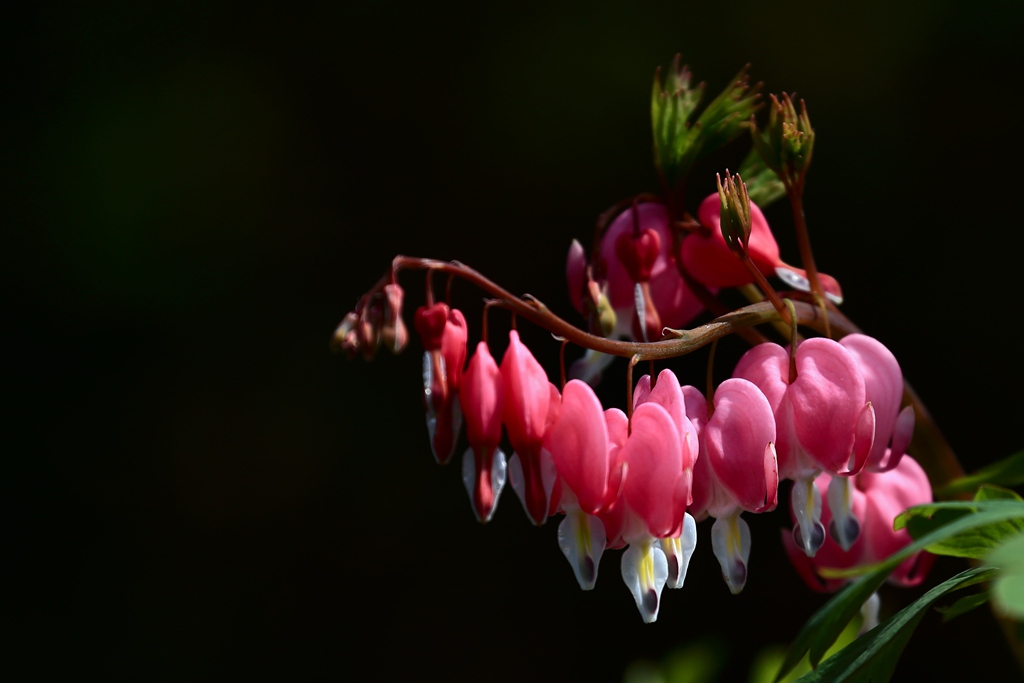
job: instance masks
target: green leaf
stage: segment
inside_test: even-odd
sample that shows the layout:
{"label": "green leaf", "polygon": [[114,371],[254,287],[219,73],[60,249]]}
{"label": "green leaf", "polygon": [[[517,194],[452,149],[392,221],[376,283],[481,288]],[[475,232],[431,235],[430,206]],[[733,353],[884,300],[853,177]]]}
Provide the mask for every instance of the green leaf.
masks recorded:
{"label": "green leaf", "polygon": [[1003,486],[1016,486],[1024,483],[1024,451],[1021,451],[1004,459],[985,467],[978,471],[955,480],[935,491],[936,497],[945,498],[972,491],[982,484],[995,484]]}
{"label": "green leaf", "polygon": [[774,171],[767,167],[757,150],[753,148],[741,164],[738,175],[742,177],[747,186],[748,194],[751,201],[762,209],[786,194],[785,186]]}
{"label": "green leaf", "polygon": [[1012,500],[1024,502],[1024,498],[1012,490],[993,484],[984,484],[979,487],[974,496],[973,500],[977,501],[996,500]]}
{"label": "green leaf", "polygon": [[843,588],[807,621],[789,649],[786,658],[777,678],[778,681],[799,662],[805,653],[809,653],[812,666],[816,666],[821,660],[824,653],[866,601],[901,562],[930,545],[978,527],[1020,517],[1023,511],[1022,504],[1014,501],[982,501],[977,502],[930,504],[910,509],[933,509],[938,505],[948,508],[962,508],[974,513],[963,516],[942,527],[929,532],[883,561],[867,567],[828,573],[838,577],[845,577],[863,573],[861,578]]}
{"label": "green leaf", "polygon": [[1008,540],[986,558],[986,565],[997,567],[997,575],[992,588],[992,599],[997,608],[1002,612],[1018,620],[1024,620],[1024,535],[1019,535]]}
{"label": "green leaf", "polygon": [[933,588],[920,598],[838,653],[825,661],[814,671],[799,679],[797,683],[815,683],[821,681],[836,683],[881,683],[890,679],[900,656],[916,627],[932,604],[943,596],[952,591],[987,580],[994,575],[995,570],[988,567],[977,567],[967,570]]}
{"label": "green leaf", "polygon": [[918,539],[960,517],[971,514],[972,509],[977,510],[979,504],[994,503],[1019,505],[1020,515],[1015,518],[981,526],[929,545],[926,550],[935,554],[980,559],[984,558],[1008,538],[1024,532],[1024,501],[1015,493],[1006,489],[987,485],[980,488],[973,503],[950,502],[930,504],[913,508],[900,515],[894,522],[894,529],[906,528],[912,537]]}
{"label": "green leaf", "polygon": [[988,602],[990,598],[990,591],[986,590],[973,595],[967,596],[946,607],[939,607],[935,608],[943,615],[943,622],[949,621],[956,617],[968,612]]}

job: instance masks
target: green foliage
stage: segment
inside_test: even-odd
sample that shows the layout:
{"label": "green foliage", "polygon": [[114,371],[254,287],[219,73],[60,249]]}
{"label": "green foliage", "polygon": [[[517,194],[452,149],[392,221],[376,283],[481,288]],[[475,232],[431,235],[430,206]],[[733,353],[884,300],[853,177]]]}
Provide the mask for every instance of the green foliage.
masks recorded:
{"label": "green foliage", "polygon": [[678,55],[664,79],[660,69],[656,72],[652,91],[651,110],[655,164],[665,181],[671,187],[682,181],[695,162],[739,136],[749,124],[749,120],[758,107],[758,85],[751,89],[748,84],[747,67],[743,68],[725,89],[705,108],[696,121],[691,121],[704,94],[704,83],[691,87],[691,74],[685,66],[681,66]]}
{"label": "green foliage", "polygon": [[[1008,538],[1020,534],[1024,529],[1024,512],[1021,516],[981,526],[941,540],[928,546],[927,550],[935,554],[980,559],[985,558]],[[936,503],[910,509],[896,518],[894,528],[898,530],[905,527],[913,538],[918,539],[956,519],[969,515],[979,508],[971,503]],[[980,488],[975,497],[974,503],[993,502],[1017,503],[1024,510],[1024,501],[1015,492],[987,485]]]}
{"label": "green foliage", "polygon": [[935,587],[920,598],[833,656],[824,661],[816,670],[798,679],[798,683],[816,683],[820,681],[862,683],[885,681],[890,679],[900,656],[916,627],[930,606],[947,593],[991,578],[996,571],[987,567],[976,567],[965,571]]}
{"label": "green foliage", "polygon": [[1006,458],[981,469],[974,473],[960,478],[935,491],[936,498],[948,498],[972,491],[985,484],[992,484],[1007,487],[1024,484],[1024,451],[1021,451]]}
{"label": "green foliage", "polygon": [[968,612],[986,603],[990,598],[990,591],[984,590],[978,593],[961,598],[951,605],[944,607],[936,607],[937,611],[941,613],[943,617],[943,622],[949,621],[956,617]]}
{"label": "green foliage", "polygon": [[778,175],[766,165],[756,149],[751,149],[738,171],[738,175],[743,178],[746,184],[750,201],[762,208],[764,208],[786,194],[785,187]]}
{"label": "green foliage", "polygon": [[997,567],[997,575],[991,591],[994,603],[1001,612],[1018,620],[1024,620],[1024,535],[1018,534],[994,550],[986,559],[986,565]]}
{"label": "green foliage", "polygon": [[[913,554],[927,548],[944,544],[961,549],[970,544],[945,543],[961,534],[971,536],[975,530],[1013,520],[1019,521],[1024,518],[1024,501],[1003,499],[929,504],[912,508],[900,518],[909,519],[916,516],[933,517],[938,510],[965,510],[969,513],[947,520],[940,526],[928,530],[910,544],[880,563],[859,569],[827,572],[830,576],[845,577],[863,573],[861,578],[843,588],[808,620],[789,649],[776,680],[780,680],[808,653],[811,665],[816,667],[827,650],[869,597],[874,593],[897,566]],[[877,655],[883,662],[888,661],[889,645],[883,650],[873,651],[863,663],[874,660]],[[943,584],[947,589],[933,597],[937,600],[944,592],[969,584],[953,579]],[[903,624],[898,632],[888,634],[893,638],[903,638],[902,630],[907,624],[912,629],[917,623],[912,614]],[[895,652],[897,658],[905,643],[904,639]],[[986,542],[991,538],[987,532],[980,537]],[[854,660],[849,666],[854,666],[859,660]]]}
{"label": "green foliage", "polygon": [[[748,680],[749,683],[772,683],[785,658],[785,649],[780,647],[766,648],[760,652],[752,665]],[[851,643],[857,638],[861,621],[855,618],[847,626],[826,653],[827,657],[837,653]],[[811,664],[806,656],[778,683],[793,683],[806,674],[812,671]]]}

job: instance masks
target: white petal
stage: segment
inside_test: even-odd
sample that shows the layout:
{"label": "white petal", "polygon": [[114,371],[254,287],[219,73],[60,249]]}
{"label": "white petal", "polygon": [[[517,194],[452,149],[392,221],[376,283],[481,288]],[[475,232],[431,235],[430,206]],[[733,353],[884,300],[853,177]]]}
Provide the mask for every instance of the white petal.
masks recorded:
{"label": "white petal", "polygon": [[577,508],[566,513],[565,517],[558,527],[558,544],[572,568],[576,578],[582,590],[591,590],[596,583],[599,563],[606,545],[606,538],[603,524],[599,518],[585,513]]}
{"label": "white petal", "polygon": [[650,540],[630,545],[623,554],[621,564],[622,577],[633,596],[638,609],[645,623],[650,623],[656,620],[660,606],[661,593],[668,576],[667,560],[662,550]]}
{"label": "white petal", "polygon": [[749,527],[739,514],[717,519],[712,527],[712,543],[713,551],[721,566],[723,577],[732,593],[737,594],[742,591],[746,581],[751,541]]}
{"label": "white petal", "polygon": [[794,539],[798,547],[802,549],[808,557],[813,557],[825,541],[825,530],[820,520],[821,514],[821,498],[820,493],[814,483],[814,476],[798,478],[794,483],[791,492],[791,507],[798,524],[793,531]]}
{"label": "white petal", "polygon": [[508,474],[512,487],[528,516],[529,514],[526,501],[525,488],[525,479],[520,458],[514,451],[508,463]]}
{"label": "white petal", "polygon": [[660,540],[660,545],[666,556],[669,570],[667,584],[668,588],[681,588],[684,584],[689,562],[695,548],[697,539],[696,532],[696,524],[694,518],[688,513],[684,513],[684,518],[682,532],[678,538],[666,538]]}
{"label": "white petal", "polygon": [[852,509],[853,497],[852,478],[836,476],[832,478],[829,484],[826,496],[829,508],[832,515],[829,532],[833,539],[841,546],[843,550],[848,552],[859,537],[861,530],[861,526]]}

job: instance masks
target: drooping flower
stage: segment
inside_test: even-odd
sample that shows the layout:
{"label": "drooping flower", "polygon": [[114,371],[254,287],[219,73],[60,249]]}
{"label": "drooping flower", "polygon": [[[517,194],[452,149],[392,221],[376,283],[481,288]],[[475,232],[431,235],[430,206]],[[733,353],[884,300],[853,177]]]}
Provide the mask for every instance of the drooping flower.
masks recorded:
{"label": "drooping flower", "polygon": [[[705,233],[694,232],[688,235],[681,241],[680,256],[684,266],[695,279],[707,286],[719,288],[736,287],[754,282],[754,278],[728,246],[721,232],[721,203],[719,194],[715,193],[705,198],[698,210],[698,221],[709,230]],[[751,230],[747,247],[752,262],[766,276],[776,275],[792,288],[810,292],[806,271],[782,262],[778,245],[760,208],[750,202]],[[842,292],[838,282],[831,276],[819,272],[819,277],[826,295],[836,303],[842,303]]]}
{"label": "drooping flower", "polygon": [[[632,276],[647,276],[651,308],[657,312],[661,325],[676,328],[685,326],[703,310],[703,306],[685,284],[680,274],[672,252],[673,238],[669,225],[668,209],[660,203],[640,203],[619,215],[609,226],[602,238],[600,252],[605,269],[609,300],[618,317],[617,336],[632,336],[632,326],[637,310],[637,281],[632,278],[629,265],[637,266]],[[652,253],[654,257],[649,263],[639,258],[627,263],[621,257],[649,257]]]}
{"label": "drooping flower", "polygon": [[692,386],[682,387],[688,413],[698,433],[700,452],[694,471],[692,514],[699,520],[711,515],[716,520],[712,528],[712,546],[726,582],[732,593],[739,593],[745,585],[751,541],[749,528],[741,516],[742,511],[761,513],[776,508],[779,477],[775,446],[776,432],[775,419],[767,399],[754,383],[733,377],[720,384],[714,394],[712,416],[708,417],[707,403],[699,390]]}
{"label": "drooping flower", "polygon": [[692,470],[697,454],[697,443],[695,430],[683,411],[683,405],[678,383],[672,374],[663,372],[657,384],[644,401],[637,404],[631,420],[631,431],[621,451],[621,457],[627,468],[621,499],[624,504],[622,538],[629,545],[622,558],[622,575],[645,622],[656,620],[660,605],[660,594],[669,577],[669,562],[659,541],[666,538],[677,538],[686,531],[695,533],[695,526],[684,524],[685,509],[691,498]]}
{"label": "drooping flower", "polygon": [[[830,536],[813,558],[807,556],[789,534],[783,533],[783,541],[790,559],[800,575],[813,590],[825,592],[835,591],[845,583],[844,579],[824,578],[819,571],[823,569],[844,569],[880,561],[900,550],[912,541],[906,530],[893,531],[893,520],[906,508],[932,501],[932,491],[926,475],[918,463],[911,456],[904,456],[894,469],[882,474],[865,470],[852,478],[851,496],[853,513],[861,520],[861,534],[848,550],[844,550],[836,539]],[[914,586],[924,580],[934,560],[934,555],[922,551],[903,561],[889,577],[888,582],[901,586]],[[822,474],[813,483],[822,492],[828,489],[830,475]],[[828,525],[831,521],[831,515],[826,509],[822,519]]]}
{"label": "drooping flower", "polygon": [[[698,450],[697,444],[698,428],[688,419],[683,392],[675,375],[670,369],[663,369],[652,390],[650,375],[641,376],[634,393],[634,408],[649,401],[660,404],[669,414],[679,433],[682,450],[681,461],[683,476],[690,493],[686,503],[691,504],[693,496],[693,479]],[[696,522],[689,513],[684,513],[682,527],[679,533],[659,539],[659,544],[668,561],[668,588],[681,588],[684,583],[689,561],[696,546]]]}
{"label": "drooping flower", "polygon": [[461,312],[440,301],[428,307],[422,305],[415,313],[414,324],[424,346],[423,372],[423,393],[428,431],[434,457],[441,464],[447,464],[453,453],[462,419],[458,393],[467,350],[467,331],[465,319]]}
{"label": "drooping flower", "polygon": [[825,540],[825,530],[821,522],[821,495],[812,483],[822,470],[835,475],[850,476],[862,470],[871,449],[874,436],[874,411],[866,399],[863,376],[854,356],[837,342],[824,338],[811,338],[800,343],[795,355],[796,378],[790,383],[788,351],[782,347],[768,343],[753,347],[741,358],[732,376],[750,380],[764,393],[775,415],[777,436],[776,445],[780,476],[795,481],[791,493],[791,507],[798,521],[794,531],[798,543],[811,557]]}
{"label": "drooping flower", "polygon": [[509,472],[512,485],[530,520],[537,525],[543,524],[557,505],[558,497],[552,495],[557,482],[557,471],[551,454],[543,449],[543,439],[548,429],[557,419],[560,406],[560,396],[557,388],[548,381],[546,373],[526,346],[521,342],[517,331],[510,330],[509,344],[500,367],[506,398],[502,419],[514,452],[509,461]]}
{"label": "drooping flower", "polygon": [[875,414],[875,438],[865,466],[869,471],[886,471],[897,466],[912,438],[915,420],[913,408],[908,406],[900,410],[904,385],[900,366],[891,351],[874,338],[863,334],[849,334],[838,342],[853,355],[859,366],[865,381],[866,400],[871,403]]}
{"label": "drooping flower", "polygon": [[461,391],[467,438],[470,445],[463,457],[463,480],[470,497],[474,512],[480,522],[488,522],[491,518],[506,480],[507,465],[505,455],[498,447],[501,436],[501,429],[505,398],[504,386],[499,368],[490,353],[486,342],[481,341],[462,376]]}
{"label": "drooping flower", "polygon": [[599,563],[606,545],[605,527],[598,515],[613,503],[621,488],[625,466],[615,462],[617,452],[625,438],[625,431],[617,428],[627,419],[621,411],[604,412],[594,391],[584,382],[572,379],[563,389],[559,416],[544,436],[544,448],[552,457],[562,483],[560,505],[566,516],[559,526],[558,533],[559,545],[571,565],[580,587],[587,591],[595,585]]}

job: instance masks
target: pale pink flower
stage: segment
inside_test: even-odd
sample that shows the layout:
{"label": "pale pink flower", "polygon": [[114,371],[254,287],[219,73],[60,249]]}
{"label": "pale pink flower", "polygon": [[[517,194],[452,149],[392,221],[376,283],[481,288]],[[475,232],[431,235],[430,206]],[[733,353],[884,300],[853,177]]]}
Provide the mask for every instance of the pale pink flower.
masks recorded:
{"label": "pale pink flower", "polygon": [[716,520],[712,528],[712,546],[726,582],[733,593],[739,593],[745,585],[751,542],[749,528],[741,516],[742,511],[760,513],[776,508],[779,476],[775,447],[776,425],[770,404],[758,387],[744,379],[733,378],[725,381],[716,389],[713,401],[714,411],[709,419],[704,395],[693,386],[683,387],[687,413],[698,432],[700,451],[694,471],[692,514],[699,520],[711,515]]}
{"label": "pale pink flower", "polygon": [[[909,544],[912,540],[906,530],[893,531],[894,518],[911,506],[927,503],[932,500],[932,491],[926,475],[918,463],[909,456],[904,456],[894,469],[884,473],[864,471],[852,478],[851,496],[853,513],[861,520],[861,534],[847,551],[832,537],[828,538],[813,558],[807,556],[788,533],[783,533],[783,541],[790,559],[800,575],[813,590],[831,592],[845,584],[845,579],[828,579],[820,576],[819,569],[845,569],[881,561]],[[914,586],[924,580],[934,560],[934,555],[922,551],[903,561],[889,577],[889,583],[902,586]],[[828,490],[830,475],[822,474],[815,481],[815,486],[821,491]],[[831,514],[826,510],[823,515],[823,523],[831,525]]]}
{"label": "pale pink flower", "polygon": [[777,436],[776,445],[780,476],[795,481],[791,493],[791,507],[798,520],[794,533],[807,554],[812,556],[825,540],[825,531],[821,521],[821,498],[812,481],[822,471],[847,477],[862,470],[871,449],[874,436],[874,411],[866,399],[863,375],[854,356],[837,342],[824,338],[813,338],[801,342],[796,351],[796,379],[790,384],[788,351],[779,345],[767,343],[753,347],[741,358],[732,376],[750,380],[764,393],[775,415]]}

